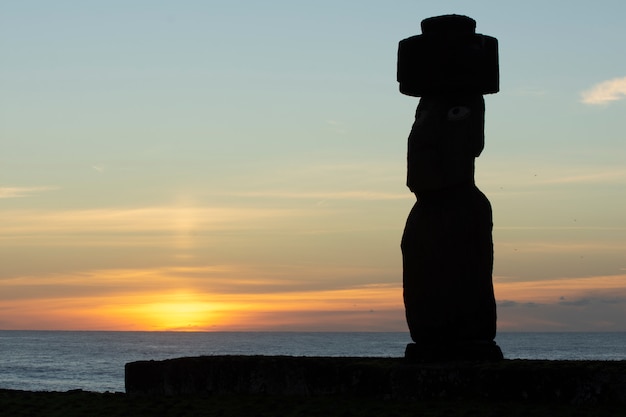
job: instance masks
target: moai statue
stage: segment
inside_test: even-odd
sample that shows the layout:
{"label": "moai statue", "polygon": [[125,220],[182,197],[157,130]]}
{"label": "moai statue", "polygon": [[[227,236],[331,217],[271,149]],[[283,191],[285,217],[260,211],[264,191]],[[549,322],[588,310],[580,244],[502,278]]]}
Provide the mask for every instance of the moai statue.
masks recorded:
{"label": "moai statue", "polygon": [[475,33],[476,22],[467,16],[445,15],[426,19],[421,22],[422,34],[405,39],[399,43],[397,76],[402,94],[420,97],[413,126],[408,141],[408,161],[407,186],[418,198],[408,217],[402,240],[404,300],[408,325],[413,343],[408,345],[405,355],[408,359],[422,361],[455,360],[502,360],[502,353],[494,340],[496,332],[496,308],[492,280],[493,255],[491,204],[474,183],[474,161],[484,147],[484,94],[495,93],[499,90],[498,48],[496,38]]}

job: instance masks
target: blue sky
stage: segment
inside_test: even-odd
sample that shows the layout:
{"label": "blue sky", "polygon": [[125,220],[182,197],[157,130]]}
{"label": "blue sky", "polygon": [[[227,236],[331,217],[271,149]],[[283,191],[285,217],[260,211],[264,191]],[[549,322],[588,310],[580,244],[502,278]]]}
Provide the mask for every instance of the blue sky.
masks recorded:
{"label": "blue sky", "polygon": [[[404,186],[406,141],[418,99],[400,95],[395,78],[397,41],[419,33],[422,18],[449,13],[466,14],[477,20],[477,32],[499,38],[501,92],[486,97],[486,148],[477,162],[476,182],[493,203],[496,259],[494,277],[502,330],[626,330],[626,220],[624,115],[626,110],[625,3],[621,1],[578,2],[414,1],[373,2],[79,1],[34,1],[6,2],[0,6],[0,206],[1,308],[0,328],[146,328],[148,320],[108,322],[103,311],[155,311],[168,297],[213,305],[214,323],[181,315],[181,324],[150,322],[149,328],[176,327],[234,329],[322,329],[403,330],[399,239],[414,198]],[[270,307],[297,298],[302,306]],[[77,314],[88,318],[74,325]]]}

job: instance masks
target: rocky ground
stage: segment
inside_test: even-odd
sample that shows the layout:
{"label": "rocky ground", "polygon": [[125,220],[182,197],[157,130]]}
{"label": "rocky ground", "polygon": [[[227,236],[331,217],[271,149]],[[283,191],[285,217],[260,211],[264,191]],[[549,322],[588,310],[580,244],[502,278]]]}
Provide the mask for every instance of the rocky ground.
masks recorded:
{"label": "rocky ground", "polygon": [[311,416],[328,417],[339,416],[343,417],[364,416],[388,417],[419,416],[429,417],[440,416],[452,417],[459,416],[568,416],[625,416],[624,408],[620,405],[580,405],[522,401],[491,402],[481,399],[429,400],[425,401],[391,400],[337,396],[306,398],[294,396],[248,395],[214,396],[210,397],[194,396],[155,397],[129,396],[123,393],[96,393],[81,391],[57,392],[39,392],[0,390],[0,416],[45,416],[49,417],[100,416],[208,416],[231,417],[300,417]]}

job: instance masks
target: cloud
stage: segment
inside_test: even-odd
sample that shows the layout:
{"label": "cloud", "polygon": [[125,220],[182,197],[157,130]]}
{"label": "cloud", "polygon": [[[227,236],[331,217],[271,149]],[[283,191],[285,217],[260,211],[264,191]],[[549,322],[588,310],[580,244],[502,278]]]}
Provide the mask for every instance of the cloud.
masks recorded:
{"label": "cloud", "polygon": [[185,267],[170,267],[145,269],[111,269],[84,271],[71,274],[49,274],[45,276],[19,277],[0,281],[0,308],[9,319],[2,323],[4,328],[34,328],[180,330],[194,327],[198,330],[273,330],[404,331],[405,327],[400,284],[368,283],[346,285],[342,277],[347,271],[339,271],[332,285],[321,286],[306,276],[304,281],[294,278],[299,272],[308,273],[308,268],[290,269],[277,278],[268,269],[255,276],[257,268],[243,268],[237,265],[216,265],[195,268]]}
{"label": "cloud", "polygon": [[497,304],[498,308],[520,307],[531,307],[529,308],[537,307],[538,304],[533,302],[519,303],[515,301],[509,300],[500,300],[502,301],[497,301]]}
{"label": "cloud", "polygon": [[498,329],[508,331],[624,331],[626,327],[626,292],[623,287],[626,282],[626,275],[618,275],[554,280],[538,281],[519,283],[496,284],[496,292],[500,294],[498,305]]}
{"label": "cloud", "polygon": [[326,122],[329,127],[336,133],[343,134],[347,132],[347,130],[344,123],[334,120],[327,120]]}
{"label": "cloud", "polygon": [[314,192],[280,191],[253,191],[249,192],[236,193],[235,195],[245,197],[260,197],[273,198],[296,199],[334,200],[351,200],[366,201],[389,200],[407,200],[412,198],[412,195],[408,193],[395,193],[372,191],[349,191],[327,192]]}
{"label": "cloud", "polygon": [[569,170],[556,170],[547,173],[541,178],[533,183],[543,185],[566,184],[623,184],[626,180],[626,168],[620,167],[603,168],[593,167],[577,167],[576,172]]}
{"label": "cloud", "polygon": [[610,300],[614,302],[621,299],[626,299],[626,274],[617,275],[595,276],[538,280],[518,282],[502,282],[495,278],[494,283],[497,299],[502,300],[506,307],[521,305],[525,303],[556,304],[566,305],[581,304],[582,300]]}
{"label": "cloud", "polygon": [[[70,233],[117,232],[127,233],[136,232],[187,232],[209,227],[213,230],[220,229],[240,229],[248,230],[252,227],[267,228],[266,222],[272,219],[284,222],[286,218],[301,217],[308,214],[288,209],[271,209],[224,207],[201,207],[157,206],[155,207],[123,208],[109,208],[85,210],[52,211],[38,210],[26,210],[4,211],[4,217],[12,219],[11,223],[4,224],[0,229],[5,235],[28,234]],[[28,195],[33,189],[22,189],[11,192],[7,191],[4,195],[11,196]]]}
{"label": "cloud", "polygon": [[592,303],[592,299],[587,297],[574,300],[571,301],[566,299],[565,297],[561,297],[559,303],[560,305],[571,306],[581,307],[590,305]]}
{"label": "cloud", "polygon": [[602,82],[583,92],[581,100],[583,103],[592,105],[605,104],[626,98],[626,77],[616,78]]}
{"label": "cloud", "polygon": [[626,296],[618,296],[607,295],[603,297],[586,297],[570,300],[562,296],[559,300],[559,305],[579,307],[584,306],[588,306],[592,304],[622,304],[626,303]]}
{"label": "cloud", "polygon": [[5,198],[16,198],[27,197],[39,192],[52,190],[57,189],[54,187],[0,187],[0,199]]}

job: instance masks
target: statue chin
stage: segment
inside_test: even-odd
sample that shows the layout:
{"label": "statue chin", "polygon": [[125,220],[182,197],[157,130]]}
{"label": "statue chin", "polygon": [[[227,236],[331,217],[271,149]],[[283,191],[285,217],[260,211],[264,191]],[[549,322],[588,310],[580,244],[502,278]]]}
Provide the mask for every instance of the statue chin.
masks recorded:
{"label": "statue chin", "polygon": [[407,185],[410,190],[418,196],[422,193],[426,192],[446,189],[474,184],[474,157],[469,155],[457,154],[451,154],[447,155],[441,151],[423,151],[416,155],[412,155],[408,168],[407,181]]}

